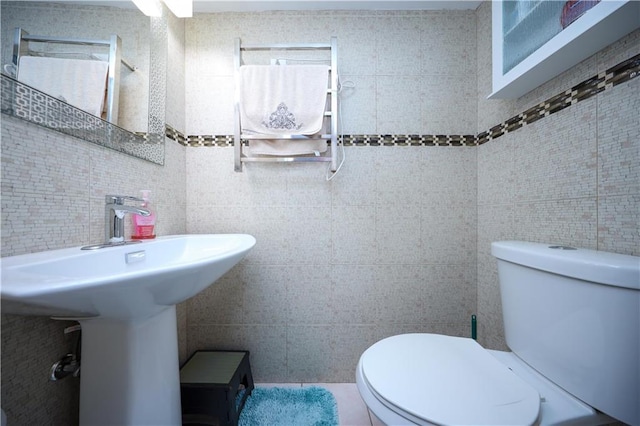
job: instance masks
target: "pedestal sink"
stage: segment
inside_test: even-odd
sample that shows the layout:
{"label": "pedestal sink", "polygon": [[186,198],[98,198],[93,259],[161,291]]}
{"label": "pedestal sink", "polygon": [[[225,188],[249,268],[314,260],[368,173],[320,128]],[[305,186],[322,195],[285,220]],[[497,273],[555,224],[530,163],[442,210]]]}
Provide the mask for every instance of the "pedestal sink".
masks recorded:
{"label": "pedestal sink", "polygon": [[175,305],[195,295],[213,283],[242,259],[255,243],[255,237],[242,234],[212,234],[167,236],[136,244],[118,246],[89,251],[73,248],[1,258],[1,286],[2,312],[12,314],[43,315],[79,321],[82,327],[82,350],[80,404],[80,425],[181,425],[179,370]]}

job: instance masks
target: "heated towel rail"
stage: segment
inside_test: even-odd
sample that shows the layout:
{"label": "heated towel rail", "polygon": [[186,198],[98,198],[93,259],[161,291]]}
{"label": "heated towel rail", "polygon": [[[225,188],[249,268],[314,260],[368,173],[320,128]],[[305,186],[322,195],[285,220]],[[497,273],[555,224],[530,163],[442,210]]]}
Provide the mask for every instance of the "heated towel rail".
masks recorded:
{"label": "heated towel rail", "polygon": [[[236,94],[235,101],[235,121],[234,144],[235,161],[234,168],[236,172],[242,172],[242,162],[330,162],[330,168],[333,173],[338,169],[337,151],[338,137],[338,82],[337,59],[337,38],[332,36],[329,43],[292,43],[256,44],[242,43],[240,38],[235,38],[235,50],[234,59]],[[284,136],[243,134],[240,113],[239,97],[240,67],[243,62],[243,52],[252,51],[279,51],[277,50],[288,51],[320,50],[328,50],[330,54],[330,73],[329,84],[327,92],[329,109],[325,113],[325,119],[329,118],[330,132],[326,134],[309,136],[292,134]],[[330,149],[322,155],[315,156],[311,155],[291,156],[247,156],[243,151],[245,147],[243,141],[249,142],[253,139],[293,139],[322,139],[330,142]]]}
{"label": "heated towel rail", "polygon": [[[116,35],[111,35],[109,40],[97,40],[53,37],[47,36],[31,35],[21,28],[15,28],[12,62],[16,69],[17,76],[20,56],[26,56],[33,55],[34,52],[29,49],[29,42],[66,44],[73,45],[101,46],[108,47],[108,73],[106,101],[107,106],[106,117],[106,121],[117,125],[119,101],[120,78],[121,64],[123,64],[133,72],[136,68],[121,57],[122,43],[120,37]],[[56,52],[47,52],[47,55],[56,55]]]}

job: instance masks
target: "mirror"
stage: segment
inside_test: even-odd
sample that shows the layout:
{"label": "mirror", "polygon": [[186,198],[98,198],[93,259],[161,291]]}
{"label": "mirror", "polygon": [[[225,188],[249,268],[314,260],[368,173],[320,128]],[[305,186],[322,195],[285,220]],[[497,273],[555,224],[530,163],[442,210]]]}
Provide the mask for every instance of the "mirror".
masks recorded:
{"label": "mirror", "polygon": [[[68,134],[160,164],[164,164],[164,135],[165,73],[149,70],[166,70],[167,42],[166,18],[147,18],[130,3],[113,2],[113,6],[99,6],[79,3],[16,1],[1,1],[2,51],[2,112],[13,115]],[[130,70],[125,63],[120,68],[118,111],[116,125],[107,122],[105,113],[101,118],[86,112],[86,108],[79,109],[64,97],[55,93],[44,93],[22,83],[20,74],[17,81],[11,77],[16,26],[21,28],[31,36],[39,36],[70,40],[109,40],[116,34],[121,40],[121,58],[134,67],[135,71]],[[71,59],[90,59],[103,61],[109,57],[109,46],[90,46],[81,44],[40,42],[31,40],[27,42],[30,57],[35,58],[41,57]],[[62,80],[55,86],[75,83]],[[54,59],[56,63],[73,63]]]}

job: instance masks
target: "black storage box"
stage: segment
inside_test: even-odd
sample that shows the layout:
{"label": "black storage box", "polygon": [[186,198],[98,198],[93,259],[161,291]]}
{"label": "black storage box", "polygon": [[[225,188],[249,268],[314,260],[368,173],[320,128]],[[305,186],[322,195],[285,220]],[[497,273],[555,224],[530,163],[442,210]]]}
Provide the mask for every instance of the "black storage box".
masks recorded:
{"label": "black storage box", "polygon": [[254,388],[248,351],[196,351],[183,366],[180,371],[182,415],[183,425],[232,426],[237,426],[240,413],[246,400]]}

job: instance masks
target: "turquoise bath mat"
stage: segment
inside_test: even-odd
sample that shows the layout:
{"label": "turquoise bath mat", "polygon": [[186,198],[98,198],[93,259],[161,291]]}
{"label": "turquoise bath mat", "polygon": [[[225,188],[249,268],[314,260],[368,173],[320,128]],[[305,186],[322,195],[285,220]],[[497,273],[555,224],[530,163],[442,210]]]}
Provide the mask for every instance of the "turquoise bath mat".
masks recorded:
{"label": "turquoise bath mat", "polygon": [[324,388],[316,387],[286,388],[272,387],[274,388],[255,388],[246,402],[239,419],[239,426],[338,426],[337,406],[335,399],[332,393]]}

